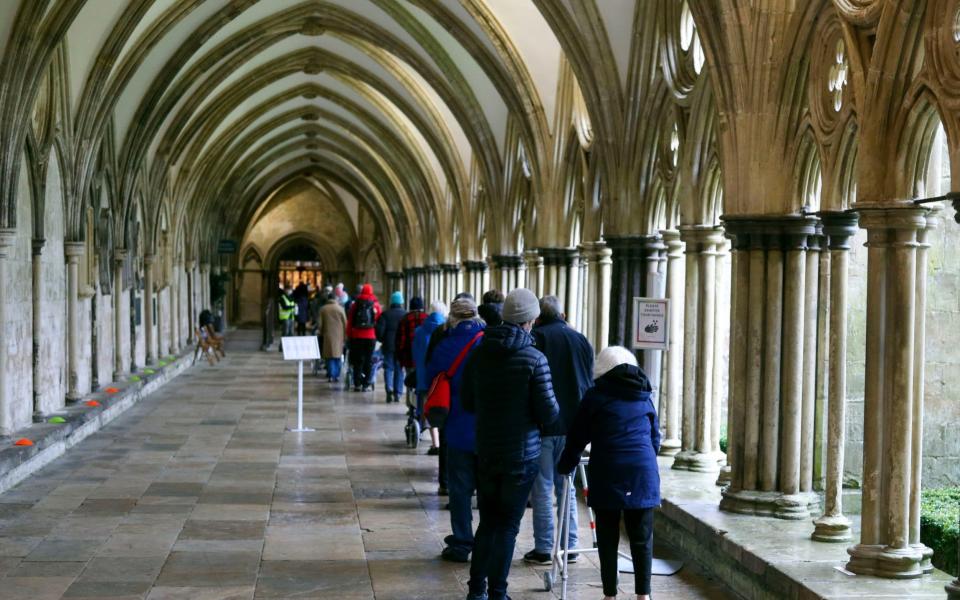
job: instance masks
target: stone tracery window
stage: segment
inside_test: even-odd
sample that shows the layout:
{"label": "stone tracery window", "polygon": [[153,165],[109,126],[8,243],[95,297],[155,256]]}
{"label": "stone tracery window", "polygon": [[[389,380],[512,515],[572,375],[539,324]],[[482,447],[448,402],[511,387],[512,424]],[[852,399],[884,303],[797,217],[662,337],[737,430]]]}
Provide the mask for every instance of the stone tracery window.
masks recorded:
{"label": "stone tracery window", "polygon": [[832,94],[834,110],[838,113],[841,109],[843,104],[843,90],[847,83],[848,64],[845,54],[845,46],[842,39],[838,39],[834,58],[834,62],[829,69],[827,86],[828,92]]}
{"label": "stone tracery window", "polygon": [[679,40],[681,49],[688,52],[695,37],[695,24],[688,3],[684,2],[681,10],[680,27],[680,35]]}
{"label": "stone tracery window", "polygon": [[954,17],[953,30],[953,37],[956,42],[960,43],[960,7],[958,7]]}
{"label": "stone tracery window", "polygon": [[676,167],[678,163],[678,152],[680,144],[678,127],[676,122],[674,122],[672,128],[670,135],[670,145],[669,145],[671,156],[672,165]]}

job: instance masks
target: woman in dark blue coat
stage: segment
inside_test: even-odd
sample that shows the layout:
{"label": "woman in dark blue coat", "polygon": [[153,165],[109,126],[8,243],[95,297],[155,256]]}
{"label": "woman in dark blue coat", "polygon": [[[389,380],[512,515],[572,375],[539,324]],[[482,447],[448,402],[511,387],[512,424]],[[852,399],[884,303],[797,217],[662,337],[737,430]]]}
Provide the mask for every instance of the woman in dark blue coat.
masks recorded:
{"label": "woman in dark blue coat", "polygon": [[660,445],[659,424],[651,396],[652,390],[646,376],[638,366],[634,354],[625,348],[615,346],[604,349],[597,359],[594,370],[595,385],[584,396],[568,435],[565,449],[558,465],[559,472],[567,474],[574,470],[586,445],[591,444],[588,505],[595,511],[597,541],[605,599],[615,599],[617,594],[617,564],[621,513],[629,537],[634,566],[637,600],[649,599],[653,538],[653,509],[660,504],[660,482],[656,458]]}

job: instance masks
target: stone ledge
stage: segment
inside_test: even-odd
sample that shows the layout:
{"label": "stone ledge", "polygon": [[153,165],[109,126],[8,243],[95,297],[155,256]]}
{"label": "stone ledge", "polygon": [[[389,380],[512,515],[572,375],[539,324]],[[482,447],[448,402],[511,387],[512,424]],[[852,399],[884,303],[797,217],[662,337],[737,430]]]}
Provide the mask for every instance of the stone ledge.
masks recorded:
{"label": "stone ledge", "polygon": [[[750,600],[808,600],[821,599],[926,598],[943,600],[946,586],[953,578],[938,570],[920,579],[894,580],[848,574],[842,570],[847,560],[847,543],[832,544],[812,541],[813,523],[809,520],[793,521],[728,513],[719,511],[720,492],[713,475],[672,470],[670,457],[660,459],[661,483],[663,501],[655,521],[655,536],[677,548],[740,596]],[[848,515],[852,522],[854,540],[859,539],[859,516]]]}
{"label": "stone ledge", "polygon": [[[44,417],[48,419],[57,416],[64,418],[66,423],[53,424],[47,422],[35,423],[8,436],[0,436],[0,493],[5,492],[65,453],[69,449],[109,423],[132,406],[192,365],[193,347],[189,346],[186,350],[166,365],[150,367],[154,374],[133,373],[141,379],[122,383],[112,382],[99,391],[86,394],[81,401]],[[33,446],[14,446],[14,441],[25,437],[33,442]],[[84,403],[94,399],[101,404],[92,408]],[[110,387],[118,388],[118,392],[109,395],[105,390]]]}

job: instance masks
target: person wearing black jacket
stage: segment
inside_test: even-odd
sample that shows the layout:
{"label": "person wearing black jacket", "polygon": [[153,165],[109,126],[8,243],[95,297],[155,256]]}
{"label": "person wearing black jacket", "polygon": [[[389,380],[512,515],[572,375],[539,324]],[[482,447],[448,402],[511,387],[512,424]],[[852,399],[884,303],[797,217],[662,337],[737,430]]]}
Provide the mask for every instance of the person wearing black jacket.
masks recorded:
{"label": "person wearing black jacket", "polygon": [[[560,411],[560,419],[542,430],[542,450],[540,458],[540,470],[532,490],[534,548],[523,557],[526,563],[551,565],[551,553],[554,537],[554,498],[559,512],[564,485],[564,477],[557,472],[556,467],[564,448],[567,433],[584,393],[593,385],[594,350],[585,337],[567,325],[559,299],[554,296],[546,296],[540,300],[541,314],[532,332],[537,347],[547,358]],[[575,489],[571,487],[568,547],[571,551],[577,547],[577,506],[575,498]],[[568,560],[575,561],[578,554],[571,553]]]}
{"label": "person wearing black jacket", "polygon": [[560,414],[546,357],[536,348],[530,331],[540,312],[539,302],[531,291],[517,288],[506,297],[502,314],[504,322],[501,326],[487,328],[484,339],[473,351],[464,368],[460,402],[465,410],[476,414],[476,446],[478,458],[477,484],[480,521],[476,532],[469,579],[469,600],[507,600],[507,580],[519,527],[534,480],[538,474],[541,451],[540,429],[554,423]]}

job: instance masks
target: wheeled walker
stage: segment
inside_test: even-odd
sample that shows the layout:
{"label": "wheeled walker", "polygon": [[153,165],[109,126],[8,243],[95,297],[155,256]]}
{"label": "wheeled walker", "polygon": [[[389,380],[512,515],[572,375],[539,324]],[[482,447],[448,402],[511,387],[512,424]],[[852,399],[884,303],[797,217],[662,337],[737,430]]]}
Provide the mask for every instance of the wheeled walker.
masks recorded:
{"label": "wheeled walker", "polygon": [[417,397],[415,391],[407,388],[406,393],[405,400],[407,407],[407,422],[404,429],[406,438],[406,443],[408,448],[415,449],[418,447],[421,433],[421,425],[417,413]]}
{"label": "wheeled walker", "polygon": [[[560,502],[559,523],[557,527],[551,557],[552,562],[550,570],[543,574],[545,591],[551,591],[557,582],[561,582],[561,592],[560,599],[565,600],[567,596],[567,586],[569,575],[569,565],[568,558],[570,553],[582,554],[598,552],[594,513],[591,508],[587,507],[589,518],[592,543],[592,548],[585,548],[569,549],[569,531],[571,506],[569,504],[571,486],[575,486],[575,477],[579,476],[585,499],[589,496],[589,489],[586,470],[589,458],[581,458],[580,462],[574,472],[565,477],[563,493]],[[618,551],[619,557],[630,559],[629,555]]]}

